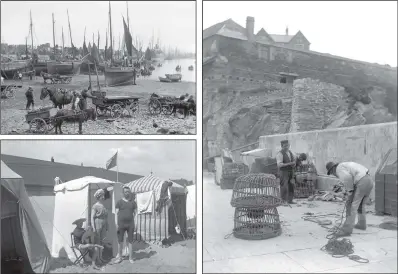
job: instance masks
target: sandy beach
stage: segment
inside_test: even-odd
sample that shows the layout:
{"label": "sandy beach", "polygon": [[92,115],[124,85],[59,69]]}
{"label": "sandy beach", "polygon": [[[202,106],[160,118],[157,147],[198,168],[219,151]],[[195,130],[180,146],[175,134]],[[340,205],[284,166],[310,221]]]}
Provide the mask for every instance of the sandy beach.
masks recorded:
{"label": "sandy beach", "polygon": [[[126,115],[116,119],[111,119],[109,112],[104,116],[100,117],[95,121],[88,121],[83,124],[83,134],[164,134],[157,132],[162,128],[171,133],[186,134],[195,134],[196,130],[196,116],[191,116],[181,119],[173,115],[169,116],[162,114],[153,116],[148,113],[148,101],[150,94],[155,93],[160,95],[177,96],[187,93],[196,97],[196,84],[192,82],[163,83],[153,79],[137,78],[137,85],[133,85],[116,87],[105,87],[105,80],[103,75],[99,75],[100,91],[106,91],[107,96],[114,96],[121,95],[138,97],[140,106],[139,111],[131,117]],[[37,77],[32,80],[23,79],[22,88],[18,89],[15,94],[15,98],[1,100],[1,134],[29,134],[29,126],[25,119],[26,111],[26,100],[25,93],[29,86],[32,86],[34,93],[35,109],[52,105],[52,102],[47,98],[40,101],[40,91],[45,85],[41,77]],[[79,91],[89,86],[89,75],[75,75],[70,84],[47,84],[47,86]],[[78,124],[72,122],[68,123],[64,123],[62,129],[64,134],[78,134]],[[98,89],[96,76],[91,76],[94,90]],[[88,107],[95,107],[88,98]],[[6,80],[5,84],[20,83]],[[153,122],[157,123],[158,127],[153,127]],[[55,134],[54,130],[47,134]],[[65,108],[71,108],[70,104]]]}

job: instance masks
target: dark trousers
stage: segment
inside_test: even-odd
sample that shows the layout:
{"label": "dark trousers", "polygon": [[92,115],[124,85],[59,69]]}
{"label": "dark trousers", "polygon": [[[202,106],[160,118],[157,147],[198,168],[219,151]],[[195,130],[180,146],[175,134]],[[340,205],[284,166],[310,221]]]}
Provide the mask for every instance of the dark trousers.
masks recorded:
{"label": "dark trousers", "polygon": [[34,106],[34,100],[29,98],[27,100],[26,109],[29,109],[32,104],[32,109]]}
{"label": "dark trousers", "polygon": [[294,184],[292,183],[293,175],[293,171],[280,170],[279,173],[280,177],[281,195],[282,200],[286,201],[287,202],[291,202],[293,201],[294,193]]}

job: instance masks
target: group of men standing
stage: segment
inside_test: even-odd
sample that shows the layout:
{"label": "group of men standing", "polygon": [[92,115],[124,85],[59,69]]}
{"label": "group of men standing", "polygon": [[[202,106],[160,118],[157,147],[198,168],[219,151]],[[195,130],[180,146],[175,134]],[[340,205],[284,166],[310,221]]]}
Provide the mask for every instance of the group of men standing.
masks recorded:
{"label": "group of men standing", "polygon": [[[348,191],[349,195],[345,206],[346,210],[346,218],[344,223],[340,229],[336,232],[335,236],[340,237],[350,235],[354,228],[365,230],[366,228],[366,217],[365,204],[374,186],[374,182],[367,168],[360,164],[353,162],[343,162],[339,163],[329,162],[326,165],[327,175],[333,175],[339,179],[345,186]],[[277,153],[276,157],[279,173],[281,192],[281,198],[286,202],[290,204],[294,204],[293,200],[294,194],[294,187],[295,183],[294,178],[294,172],[296,167],[307,158],[305,154],[300,154],[297,158],[290,150],[290,146],[288,140],[283,140],[281,143],[281,150]],[[358,212],[358,222],[355,224],[356,215]]]}

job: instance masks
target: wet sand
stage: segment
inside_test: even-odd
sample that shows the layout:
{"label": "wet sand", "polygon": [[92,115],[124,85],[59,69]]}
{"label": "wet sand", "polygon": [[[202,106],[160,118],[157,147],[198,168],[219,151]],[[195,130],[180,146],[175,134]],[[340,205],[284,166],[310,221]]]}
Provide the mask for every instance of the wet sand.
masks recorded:
{"label": "wet sand", "polygon": [[[186,93],[196,96],[196,84],[192,82],[164,83],[158,81],[141,78],[137,78],[137,85],[133,85],[116,87],[105,87],[105,80],[103,75],[99,75],[101,91],[106,91],[107,96],[114,96],[118,95],[131,96],[135,96],[139,98],[140,108],[139,112],[130,117],[126,116],[112,121],[109,112],[103,117],[99,117],[96,121],[88,121],[83,124],[83,134],[159,134],[158,131],[161,127],[180,134],[195,134],[196,130],[196,117],[192,116],[182,119],[172,116],[167,116],[163,114],[153,116],[149,114],[147,105],[149,97],[151,93],[156,93],[160,95],[179,96]],[[29,125],[25,122],[26,109],[26,100],[25,93],[30,85],[34,91],[35,108],[51,106],[52,102],[47,98],[40,101],[40,94],[41,88],[45,85],[42,77],[36,77],[36,79],[22,81],[23,88],[17,90],[15,98],[1,100],[1,134],[29,134]],[[73,77],[71,84],[57,84],[55,85],[47,84],[47,86],[79,91],[89,86],[89,75],[78,75]],[[64,134],[78,134],[78,123],[64,123],[62,129]],[[92,76],[92,83],[94,91],[98,89],[96,76]],[[90,99],[88,99],[88,107],[94,107]],[[157,122],[158,128],[153,127],[153,122]],[[6,84],[15,82],[5,80]],[[55,134],[54,130],[47,134]],[[70,104],[65,108],[71,108]]]}

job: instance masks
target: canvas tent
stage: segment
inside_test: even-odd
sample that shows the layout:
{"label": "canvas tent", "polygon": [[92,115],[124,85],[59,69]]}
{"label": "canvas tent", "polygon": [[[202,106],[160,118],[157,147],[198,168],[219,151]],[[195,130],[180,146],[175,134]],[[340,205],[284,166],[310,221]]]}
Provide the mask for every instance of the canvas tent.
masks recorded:
{"label": "canvas tent", "polygon": [[187,210],[186,208],[187,214],[187,227],[190,228],[196,228],[196,187],[195,185],[194,185],[187,186],[187,188],[188,193],[187,194]]}
{"label": "canvas tent", "polygon": [[24,273],[48,273],[51,256],[45,238],[44,234],[25,188],[23,178],[10,169],[2,160],[1,162],[1,244],[2,266],[2,273],[11,273],[3,268],[4,258],[9,257],[18,257],[23,257]]}
{"label": "canvas tent", "polygon": [[[122,198],[122,190],[123,184],[114,182],[104,179],[91,176],[87,176],[54,186],[55,198],[54,221],[54,226],[52,246],[52,255],[57,258],[59,257],[76,258],[70,246],[71,244],[71,239],[70,235],[75,227],[72,223],[79,218],[85,218],[90,221],[91,210],[92,206],[96,201],[93,194],[99,189],[108,188],[112,188],[111,193],[111,198],[104,201],[105,206],[108,211],[108,219],[109,229],[105,241],[105,245],[111,249],[114,257],[117,252],[117,242],[115,220],[115,202]],[[87,226],[87,221],[84,225]]]}
{"label": "canvas tent", "polygon": [[[186,231],[186,208],[187,190],[182,186],[176,183],[156,177],[151,174],[131,182],[125,185],[130,186],[131,191],[137,194],[136,197],[138,208],[135,221],[136,229],[135,240],[142,240],[148,242],[157,242],[168,238],[172,235],[177,233],[176,229],[177,223],[180,227],[180,231],[185,235]],[[159,213],[155,210],[161,196],[162,188],[165,189],[169,183],[173,183],[168,189],[168,201]]]}

